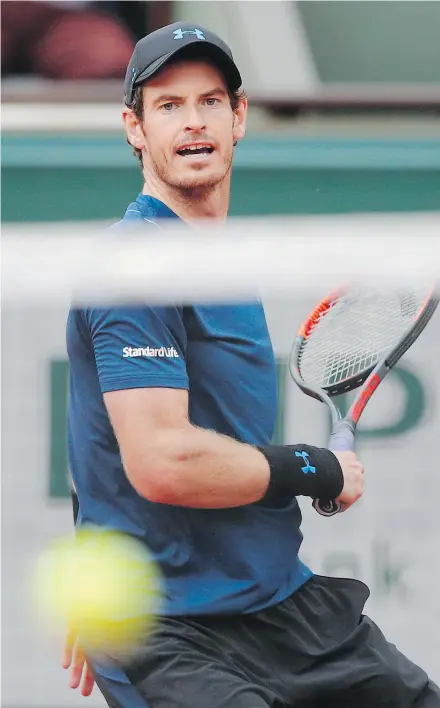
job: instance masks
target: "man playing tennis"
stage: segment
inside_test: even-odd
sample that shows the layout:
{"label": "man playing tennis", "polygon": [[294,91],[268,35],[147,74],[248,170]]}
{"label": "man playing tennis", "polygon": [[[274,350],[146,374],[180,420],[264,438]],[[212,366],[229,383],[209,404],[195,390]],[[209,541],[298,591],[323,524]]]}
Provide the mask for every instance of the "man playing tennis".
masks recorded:
{"label": "man playing tennis", "polygon": [[[369,590],[361,582],[315,576],[299,559],[301,514],[295,497],[302,495],[340,500],[348,507],[362,495],[364,469],[353,453],[335,453],[307,445],[271,446],[277,406],[274,356],[261,303],[245,302],[220,306],[87,308],[70,311],[66,335],[71,369],[69,417],[70,464],[79,502],[76,525],[89,522],[132,534],[146,543],[160,564],[166,580],[166,601],[161,624],[133,660],[102,665],[92,659],[89,666],[73,637],[69,637],[62,662],[71,669],[71,685],[88,694],[96,681],[111,708],[247,708],[329,706],[365,708],[440,706],[440,692],[423,671],[398,652],[362,612]],[[209,30],[179,22],[143,38],[136,47],[126,74],[124,118],[127,138],[142,160],[144,189],[128,208],[121,226],[136,224],[148,235],[159,231],[164,220],[225,219],[228,209],[234,144],[244,137],[247,105],[238,70],[227,45]]]}

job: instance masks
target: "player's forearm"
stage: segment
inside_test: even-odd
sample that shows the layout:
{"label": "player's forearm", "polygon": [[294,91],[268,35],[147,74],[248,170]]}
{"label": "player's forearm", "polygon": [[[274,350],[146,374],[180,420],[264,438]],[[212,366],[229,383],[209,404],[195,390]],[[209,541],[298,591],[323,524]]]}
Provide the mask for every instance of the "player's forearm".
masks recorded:
{"label": "player's forearm", "polygon": [[197,508],[228,508],[246,505],[257,502],[270,507],[284,505],[296,496],[304,495],[326,499],[336,498],[343,488],[343,475],[339,462],[330,451],[310,446],[266,446],[259,448],[238,442],[229,437],[189,425],[182,428],[164,431],[155,435],[154,441],[145,446],[144,457],[136,455],[137,464],[126,464],[127,474],[133,485],[142,496],[159,503]]}
{"label": "player's forearm", "polygon": [[143,462],[138,461],[136,465],[126,465],[127,474],[133,485],[142,496],[159,503],[197,508],[227,508],[250,504],[262,498],[269,483],[270,472],[268,462],[257,448],[236,441],[229,437],[204,429],[189,426],[181,430],[170,430],[158,434],[153,445],[149,444]]}

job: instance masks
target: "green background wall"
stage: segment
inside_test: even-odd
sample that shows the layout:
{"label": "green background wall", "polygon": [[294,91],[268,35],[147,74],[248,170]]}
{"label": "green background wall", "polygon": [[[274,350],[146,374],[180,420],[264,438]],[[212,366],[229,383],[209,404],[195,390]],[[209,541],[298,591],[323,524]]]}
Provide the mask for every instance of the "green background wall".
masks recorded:
{"label": "green background wall", "polygon": [[[253,135],[237,149],[234,165],[231,215],[313,213],[330,213],[354,211],[440,210],[440,139],[412,140],[359,139],[305,139]],[[135,159],[131,154],[121,135],[23,135],[6,134],[2,141],[2,220],[6,222],[106,219],[119,219],[127,204],[141,190],[141,176]]]}

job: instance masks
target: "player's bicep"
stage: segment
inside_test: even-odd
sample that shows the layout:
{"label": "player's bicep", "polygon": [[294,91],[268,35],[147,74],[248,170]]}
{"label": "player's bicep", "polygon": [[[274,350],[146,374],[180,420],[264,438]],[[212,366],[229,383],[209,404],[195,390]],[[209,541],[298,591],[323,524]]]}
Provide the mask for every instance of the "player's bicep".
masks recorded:
{"label": "player's bicep", "polygon": [[148,470],[152,471],[162,468],[166,452],[166,441],[171,431],[184,431],[190,424],[188,418],[188,392],[184,390],[161,388],[143,388],[108,392],[104,394],[104,399],[112,426],[116,436],[127,475],[135,485],[137,477],[144,477]]}
{"label": "player's bicep", "polygon": [[149,438],[162,429],[174,429],[184,426],[188,421],[188,390],[180,389],[156,388],[140,388],[114,391],[104,393],[104,400],[113,428],[119,433],[118,437],[129,437],[131,430],[138,428],[137,421],[141,421],[140,425],[144,432],[144,437]]}

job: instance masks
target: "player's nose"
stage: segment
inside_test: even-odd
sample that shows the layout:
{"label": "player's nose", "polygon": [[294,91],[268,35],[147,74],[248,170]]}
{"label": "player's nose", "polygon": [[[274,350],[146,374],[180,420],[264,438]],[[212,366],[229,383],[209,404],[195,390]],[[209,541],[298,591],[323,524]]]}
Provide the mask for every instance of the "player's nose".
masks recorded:
{"label": "player's nose", "polygon": [[193,107],[187,110],[189,111],[185,117],[186,119],[185,131],[196,132],[204,130],[206,126],[204,119],[200,110],[196,107]]}

